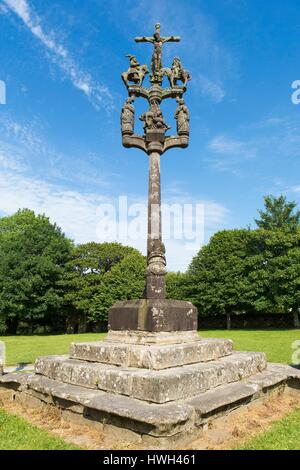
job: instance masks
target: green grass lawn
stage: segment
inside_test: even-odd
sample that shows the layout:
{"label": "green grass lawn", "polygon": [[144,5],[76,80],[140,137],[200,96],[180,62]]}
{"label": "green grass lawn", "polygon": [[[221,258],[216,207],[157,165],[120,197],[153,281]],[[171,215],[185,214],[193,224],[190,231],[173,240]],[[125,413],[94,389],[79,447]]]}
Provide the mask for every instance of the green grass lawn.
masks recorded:
{"label": "green grass lawn", "polygon": [[11,365],[23,363],[33,363],[37,357],[44,355],[54,355],[67,354],[69,349],[70,342],[98,341],[104,338],[105,334],[81,334],[79,335],[62,335],[40,336],[12,336],[0,337],[0,340],[4,341],[6,345],[6,364]]}
{"label": "green grass lawn", "polygon": [[8,414],[4,411],[0,409],[0,449],[3,450],[75,450],[79,448],[68,444],[62,440],[51,435],[45,431],[30,424],[22,418]]}
{"label": "green grass lawn", "polygon": [[[229,331],[225,330],[204,330],[200,332],[201,336],[208,337],[229,338],[233,340],[235,349],[246,351],[261,351],[267,353],[268,361],[272,362],[291,363],[291,358],[293,351],[291,345],[296,340],[300,340],[300,330],[233,330]],[[29,336],[16,336],[0,337],[0,339],[6,343],[7,361],[7,365],[23,363],[33,363],[38,356],[47,355],[67,354],[71,342],[95,341],[103,339],[106,334],[80,334],[78,335]]]}
{"label": "green grass lawn", "polygon": [[201,336],[221,338],[228,338],[233,340],[235,349],[243,351],[252,351],[265,352],[269,362],[274,362],[290,364],[292,361],[291,357],[294,351],[292,348],[292,343],[296,340],[300,340],[300,330],[296,330],[229,330],[209,330],[200,332]]}

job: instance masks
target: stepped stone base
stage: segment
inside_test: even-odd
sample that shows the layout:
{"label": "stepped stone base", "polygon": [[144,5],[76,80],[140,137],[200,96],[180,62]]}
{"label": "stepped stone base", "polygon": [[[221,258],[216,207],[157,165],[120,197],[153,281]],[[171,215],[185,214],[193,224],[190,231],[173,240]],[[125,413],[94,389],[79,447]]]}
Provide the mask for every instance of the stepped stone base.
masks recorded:
{"label": "stepped stone base", "polygon": [[266,366],[266,360],[264,355],[260,353],[235,353],[231,355],[212,362],[204,363],[199,363],[155,371],[146,369],[132,367],[128,368],[96,363],[89,363],[61,356],[39,358],[36,363],[36,373],[61,382],[114,393],[154,403],[164,403],[189,397],[227,383],[235,382],[264,370]]}
{"label": "stepped stone base", "polygon": [[34,374],[17,373],[0,376],[0,387],[11,389],[13,397],[28,406],[54,406],[68,419],[97,427],[111,437],[112,442],[133,442],[143,447],[176,447],[198,437],[209,421],[260,398],[274,390],[283,391],[287,386],[300,390],[300,371],[288,366],[267,364],[265,355],[261,353],[246,353],[233,351],[232,342],[227,340],[199,338],[195,332],[171,332],[149,333],[137,331],[120,333],[112,330],[104,342],[71,344],[70,356],[53,356],[39,358],[36,362]]}
{"label": "stepped stone base", "polygon": [[238,382],[222,385],[214,389],[199,394],[195,397],[158,405],[120,395],[63,383],[37,374],[30,374],[20,373],[3,375],[0,379],[0,388],[12,389],[12,398],[20,402],[27,407],[55,406],[61,413],[64,418],[74,422],[97,427],[107,438],[111,445],[128,443],[132,443],[141,448],[175,448],[189,443],[194,439],[201,436],[208,423],[230,412],[265,397],[271,392],[278,392],[283,393],[288,386],[296,390],[300,400],[300,371],[288,366],[270,364],[264,372],[256,374],[251,377]]}

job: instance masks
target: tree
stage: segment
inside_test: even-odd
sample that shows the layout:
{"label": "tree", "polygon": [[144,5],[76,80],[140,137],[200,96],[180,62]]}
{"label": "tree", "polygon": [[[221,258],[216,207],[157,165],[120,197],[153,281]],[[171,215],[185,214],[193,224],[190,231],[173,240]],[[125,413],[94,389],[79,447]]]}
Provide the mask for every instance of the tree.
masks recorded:
{"label": "tree", "polygon": [[231,312],[242,313],[250,308],[252,298],[254,294],[253,289],[247,278],[247,265],[246,261],[248,254],[248,245],[251,234],[250,230],[225,230],[214,235],[207,246],[203,247],[193,259],[187,273],[186,296],[190,300],[197,306],[200,315],[216,315],[221,314],[226,315],[227,321],[227,328],[230,329],[231,325]]}
{"label": "tree", "polygon": [[251,266],[249,277],[250,282],[256,287],[256,296],[253,302],[254,309],[261,312],[270,313],[270,312],[288,314],[292,313],[294,317],[294,326],[299,328],[300,288],[300,230],[294,233],[286,232],[279,230],[258,230],[253,232],[252,237],[252,252],[253,256],[248,261]]}
{"label": "tree", "polygon": [[51,224],[48,218],[44,215],[37,215],[28,209],[24,209],[11,216],[0,219],[0,317],[8,330],[14,334],[22,323],[29,332],[33,332],[35,327],[40,325],[56,327],[62,321],[63,313],[61,309],[63,300],[58,285],[63,274],[65,265],[72,247],[72,242],[66,238],[59,227],[55,224]]}
{"label": "tree", "polygon": [[185,296],[185,291],[186,275],[185,273],[177,272],[169,272],[166,276],[166,296],[168,299],[183,300],[184,300]]}
{"label": "tree", "polygon": [[296,232],[299,227],[300,219],[300,211],[295,211],[297,204],[294,202],[288,202],[286,198],[282,195],[277,198],[273,196],[269,195],[264,198],[265,210],[259,210],[260,219],[254,219],[258,227],[265,230],[281,230],[289,232]]}
{"label": "tree", "polygon": [[[102,321],[105,316],[98,316],[95,312],[95,297],[100,295],[102,288],[103,282],[110,272],[129,255],[141,256],[138,251],[131,247],[125,246],[118,243],[101,243],[90,242],[74,248],[67,264],[65,274],[60,284],[64,292],[65,305],[69,312],[69,316],[79,322],[83,330],[86,329],[87,322],[94,322],[98,320]],[[114,298],[115,292],[108,293],[107,296]],[[123,283],[130,282],[130,275],[128,279],[124,278]],[[113,291],[115,284],[111,283],[111,290]],[[108,305],[104,298],[104,304]]]}
{"label": "tree", "polygon": [[129,300],[142,298],[145,289],[146,277],[146,258],[137,251],[132,249],[132,252],[123,258],[119,263],[114,265],[109,272],[104,275],[99,286],[98,292],[95,296],[91,304],[88,315],[90,320],[97,322],[106,323],[109,309],[119,300]]}

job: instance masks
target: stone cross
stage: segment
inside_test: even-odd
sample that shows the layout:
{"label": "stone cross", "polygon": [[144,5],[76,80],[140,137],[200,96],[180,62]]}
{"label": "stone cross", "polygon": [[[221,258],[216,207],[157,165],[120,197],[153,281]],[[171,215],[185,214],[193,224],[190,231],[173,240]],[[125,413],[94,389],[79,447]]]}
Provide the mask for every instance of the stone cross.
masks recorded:
{"label": "stone cross", "polygon": [[155,26],[155,31],[152,37],[148,37],[144,36],[135,38],[135,42],[148,42],[153,44],[154,48],[152,57],[151,68],[152,72],[151,81],[154,82],[156,81],[161,82],[163,71],[162,58],[162,54],[163,44],[167,42],[179,42],[181,37],[175,36],[162,37],[160,33],[160,25],[158,22]]}
{"label": "stone cross", "polygon": [[[178,147],[184,148],[188,146],[189,140],[189,113],[183,97],[186,90],[187,83],[191,78],[189,73],[184,68],[179,58],[175,57],[170,68],[162,68],[162,47],[165,42],[178,42],[181,38],[174,36],[160,36],[160,24],[156,23],[154,35],[135,38],[136,42],[151,42],[154,47],[151,66],[150,86],[147,88],[142,85],[148,72],[148,66],[139,62],[135,55],[128,53],[129,65],[128,71],[122,73],[122,79],[127,88],[129,96],[123,106],[121,116],[122,141],[124,146],[128,148],[136,147],[142,150],[148,155],[149,161],[148,225],[147,248],[147,277],[144,300],[127,302],[118,304],[112,308],[109,314],[109,328],[114,331],[119,329],[153,331],[187,330],[195,328],[196,309],[192,306],[191,315],[191,304],[177,301],[176,307],[166,299],[165,285],[166,265],[165,249],[162,238],[160,161],[161,155],[171,148]],[[177,104],[175,115],[177,135],[166,135],[171,128],[166,122],[160,107],[162,100],[172,98]],[[149,105],[148,110],[139,117],[143,124],[144,135],[135,134],[135,114],[134,101],[139,98],[145,98]],[[163,82],[165,76],[169,82],[169,87],[163,88]],[[159,309],[161,316],[154,316]]]}

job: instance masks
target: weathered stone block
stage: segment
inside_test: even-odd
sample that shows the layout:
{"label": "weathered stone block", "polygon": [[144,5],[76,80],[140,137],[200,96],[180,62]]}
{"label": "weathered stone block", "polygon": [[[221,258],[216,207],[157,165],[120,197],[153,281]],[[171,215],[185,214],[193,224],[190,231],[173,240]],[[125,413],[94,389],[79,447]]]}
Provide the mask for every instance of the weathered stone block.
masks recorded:
{"label": "weathered stone block", "polygon": [[250,384],[241,382],[234,383],[223,385],[208,391],[191,399],[187,400],[187,403],[194,407],[197,416],[196,423],[201,423],[209,416],[225,411],[229,408],[232,409],[243,402],[249,401],[259,391],[259,385]]}
{"label": "weathered stone block", "polygon": [[160,299],[140,299],[142,300],[121,301],[116,304],[110,309],[108,325],[109,330],[136,330],[154,332],[165,331],[163,332],[180,331],[197,330],[197,325],[198,313],[196,308],[191,302],[174,300]]}
{"label": "weathered stone block", "polygon": [[164,403],[170,401],[191,397],[224,384],[233,382],[257,373],[266,367],[266,360],[264,354],[256,353],[235,353],[230,356],[207,364],[201,363],[169,369],[157,372],[151,371],[141,375],[133,375],[132,390],[132,396],[139,399],[146,400],[157,403]]}
{"label": "weathered stone block", "polygon": [[107,335],[106,339],[103,340],[109,342],[118,344],[120,343],[124,344],[139,345],[152,345],[179,344],[192,342],[199,341],[200,339],[197,330],[182,331],[177,331],[167,332],[163,331],[157,332],[153,332],[133,330],[114,330],[110,330]]}
{"label": "weathered stone block", "polygon": [[237,381],[243,378],[257,373],[266,368],[266,362],[265,355],[260,353],[236,353],[216,361],[205,363],[199,363],[156,371],[132,367],[128,368],[96,363],[89,363],[77,360],[58,357],[48,357],[39,359],[36,364],[37,373],[62,382],[90,388],[98,388],[102,390],[112,392],[155,403],[162,403],[187,398],[224,384]]}
{"label": "weathered stone block", "polygon": [[178,403],[174,404],[154,405],[131,398],[106,392],[84,389],[78,386],[63,384],[54,380],[38,375],[30,378],[28,382],[30,389],[59,398],[68,402],[68,409],[71,402],[85,406],[84,414],[87,416],[93,416],[89,410],[99,411],[98,417],[102,416],[103,421],[113,424],[118,422],[135,431],[143,432],[147,432],[153,435],[170,434],[174,434],[190,426],[193,421],[193,408],[187,405]]}
{"label": "weathered stone block", "polygon": [[233,347],[231,340],[213,339],[198,339],[190,343],[158,345],[126,345],[102,341],[103,342],[85,343],[73,343],[70,348],[70,356],[71,358],[94,362],[106,363],[128,367],[151,369],[158,370],[200,362],[205,362],[214,360],[231,354]]}

